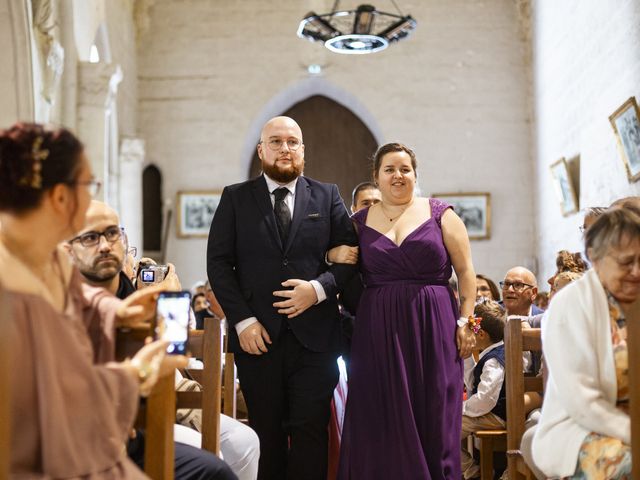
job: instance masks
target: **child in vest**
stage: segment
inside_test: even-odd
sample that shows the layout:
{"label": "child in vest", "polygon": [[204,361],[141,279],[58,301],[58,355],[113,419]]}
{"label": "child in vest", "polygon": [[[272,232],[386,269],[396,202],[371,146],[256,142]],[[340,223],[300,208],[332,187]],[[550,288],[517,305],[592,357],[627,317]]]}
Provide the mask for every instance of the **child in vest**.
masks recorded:
{"label": "child in vest", "polygon": [[462,473],[465,479],[479,477],[479,467],[466,449],[466,439],[471,433],[481,430],[504,429],[506,416],[505,357],[504,344],[505,312],[497,302],[487,301],[476,305],[474,312],[475,317],[481,318],[480,329],[476,334],[476,347],[481,349],[477,363],[472,356],[465,360],[464,373],[467,396],[467,400],[463,403],[462,432],[463,447],[461,454]]}

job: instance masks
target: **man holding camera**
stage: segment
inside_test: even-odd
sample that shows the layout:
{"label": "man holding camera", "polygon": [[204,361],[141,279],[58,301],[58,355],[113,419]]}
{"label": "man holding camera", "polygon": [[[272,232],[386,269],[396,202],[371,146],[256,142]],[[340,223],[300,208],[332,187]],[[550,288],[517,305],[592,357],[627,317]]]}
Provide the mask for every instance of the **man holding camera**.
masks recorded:
{"label": "man holding camera", "polygon": [[[93,200],[87,212],[85,227],[77,236],[68,242],[67,247],[72,259],[89,284],[107,289],[111,293],[122,299],[134,293],[136,290],[127,276],[122,272],[126,250],[122,229],[117,212],[104,203]],[[255,466],[240,464],[236,466],[240,471],[237,476],[226,463],[211,453],[192,446],[175,442],[175,479],[180,480],[198,480],[205,479],[226,480],[255,478],[255,474],[244,475],[245,471],[255,471]],[[237,455],[233,454],[237,450],[244,450],[243,454],[250,459],[255,448],[246,445],[247,435],[237,429],[249,429],[232,420],[232,425],[225,419],[221,424],[221,450],[229,452],[231,462]],[[96,356],[101,362],[110,360],[109,355],[113,356],[113,344],[102,335],[93,335],[90,330],[89,335],[94,337]],[[139,437],[128,444],[128,454],[141,468],[144,456],[143,445]],[[174,285],[179,287],[175,273],[169,270],[168,287]],[[233,446],[224,444],[233,441],[240,444]],[[95,339],[100,337],[101,341],[96,343]]]}
{"label": "man holding camera", "polygon": [[261,453],[258,479],[327,479],[327,428],[332,394],[338,379],[337,359],[341,343],[336,293],[355,272],[355,267],[343,264],[327,265],[324,254],[332,247],[343,244],[356,245],[355,234],[347,211],[335,185],[321,183],[303,176],[304,152],[301,129],[292,118],[276,116],[263,127],[257,151],[262,163],[263,176],[225,188],[213,220],[208,242],[207,274],[229,324],[229,348],[234,351],[241,386],[247,403],[250,424],[260,437]]}

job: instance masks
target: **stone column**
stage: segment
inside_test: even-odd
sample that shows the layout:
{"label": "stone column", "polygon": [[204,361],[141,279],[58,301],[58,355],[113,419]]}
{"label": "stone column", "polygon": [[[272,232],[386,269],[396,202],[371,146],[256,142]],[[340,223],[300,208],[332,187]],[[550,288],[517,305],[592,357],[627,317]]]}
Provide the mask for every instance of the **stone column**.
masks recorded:
{"label": "stone column", "polygon": [[118,208],[118,164],[117,153],[118,137],[116,99],[118,85],[122,77],[122,71],[119,65],[98,63],[78,62],[78,71],[77,133],[85,145],[85,149],[93,170],[94,176],[103,183],[103,189],[99,198],[111,204],[114,208]]}
{"label": "stone column", "polygon": [[130,246],[134,246],[138,248],[139,255],[142,255],[143,239],[143,212],[142,189],[142,174],[145,155],[145,147],[144,140],[137,138],[123,138],[120,147],[120,206],[119,213],[122,225],[126,228]]}

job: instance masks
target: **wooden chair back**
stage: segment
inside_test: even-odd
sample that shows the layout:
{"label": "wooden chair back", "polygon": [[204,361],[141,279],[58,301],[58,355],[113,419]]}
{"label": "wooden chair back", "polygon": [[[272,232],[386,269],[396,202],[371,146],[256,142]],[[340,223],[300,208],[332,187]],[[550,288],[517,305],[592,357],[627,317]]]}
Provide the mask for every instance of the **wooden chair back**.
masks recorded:
{"label": "wooden chair back", "polygon": [[[135,427],[145,429],[144,470],[147,475],[154,480],[173,480],[174,466],[173,425],[175,421],[175,408],[176,400],[174,374],[169,374],[159,379],[146,401],[140,403]],[[121,361],[132,356],[144,346],[145,339],[153,334],[149,328],[121,328],[116,330],[116,360]]]}
{"label": "wooden chair back", "polygon": [[[174,474],[174,431],[176,398],[175,393],[175,381],[173,373],[159,379],[150,395],[140,407],[136,424],[137,428],[145,428],[145,472],[152,480],[173,480]],[[116,333],[116,359],[121,361],[134,355],[144,344],[145,338],[151,335],[150,329],[142,328],[136,329],[118,329]]]}
{"label": "wooden chair back", "polygon": [[0,479],[6,479],[9,477],[10,451],[11,442],[10,435],[10,391],[9,387],[10,383],[9,375],[10,371],[10,349],[13,343],[11,340],[11,332],[10,315],[8,311],[8,301],[5,297],[6,293],[0,289]]}
{"label": "wooden chair back", "polygon": [[631,478],[635,478],[640,479],[640,301],[637,301],[631,308],[627,320],[627,340],[629,355],[628,362],[629,366],[630,400],[632,467]]}
{"label": "wooden chair back", "polygon": [[523,352],[527,351],[536,352],[542,351],[541,329],[522,328],[522,321],[518,318],[508,319],[505,329],[505,373],[507,404],[507,451],[508,473],[510,480],[517,480],[534,478],[533,474],[524,461],[520,449],[520,443],[525,430],[525,413],[524,392],[543,392],[544,382],[542,377],[524,375],[523,370]]}
{"label": "wooden chair back", "polygon": [[[212,318],[204,318],[204,330],[190,330],[189,345],[189,350],[194,357],[202,359],[205,368],[197,370],[193,369],[188,370],[189,376],[200,383],[203,391],[176,392],[176,408],[195,409],[202,409],[202,448],[219,456],[220,444],[220,408],[221,404],[222,366],[221,362],[222,354],[222,334],[220,320]],[[175,418],[175,411],[172,417]]]}

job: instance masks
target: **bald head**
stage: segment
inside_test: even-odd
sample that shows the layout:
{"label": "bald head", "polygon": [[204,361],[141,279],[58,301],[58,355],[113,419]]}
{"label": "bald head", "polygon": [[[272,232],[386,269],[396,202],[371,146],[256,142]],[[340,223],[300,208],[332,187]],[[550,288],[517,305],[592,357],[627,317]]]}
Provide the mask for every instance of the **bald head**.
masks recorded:
{"label": "bald head", "polygon": [[72,259],[80,271],[91,284],[102,286],[110,290],[114,293],[118,285],[118,276],[123,267],[125,255],[125,241],[119,223],[119,216],[115,210],[103,202],[93,200],[87,210],[84,228],[80,231],[75,239],[70,242],[69,249]]}
{"label": "bald head", "polygon": [[502,289],[504,304],[509,315],[520,315],[525,316],[530,315],[530,308],[537,295],[537,281],[535,275],[529,270],[521,266],[517,266],[509,270],[505,276]]}
{"label": "bald head", "polygon": [[286,116],[277,116],[269,120],[263,127],[260,137],[262,142],[267,141],[272,136],[274,136],[274,132],[285,130],[289,133],[293,133],[302,142],[302,132],[300,127],[295,120]]}
{"label": "bald head", "polygon": [[86,214],[85,221],[85,227],[84,231],[90,228],[94,223],[106,220],[112,222],[112,224],[119,225],[119,217],[117,212],[111,207],[105,203],[97,200],[92,200]]}
{"label": "bald head", "polygon": [[304,145],[302,141],[302,133],[300,127],[293,119],[283,116],[277,116],[268,121],[262,129],[260,142],[257,146],[257,151],[264,174],[279,184],[284,185],[292,181],[303,173],[304,167]]}
{"label": "bald head", "polygon": [[517,266],[509,270],[505,276],[505,278],[512,276],[517,276],[523,279],[524,283],[527,283],[536,287],[537,287],[537,280],[534,274],[530,270],[526,268],[521,266]]}

